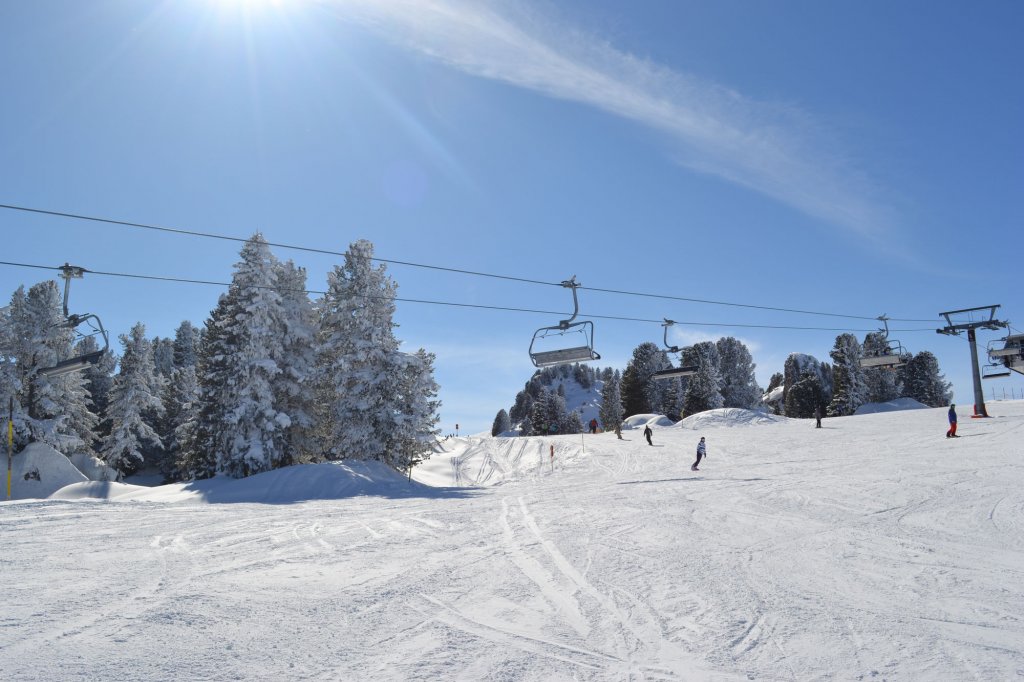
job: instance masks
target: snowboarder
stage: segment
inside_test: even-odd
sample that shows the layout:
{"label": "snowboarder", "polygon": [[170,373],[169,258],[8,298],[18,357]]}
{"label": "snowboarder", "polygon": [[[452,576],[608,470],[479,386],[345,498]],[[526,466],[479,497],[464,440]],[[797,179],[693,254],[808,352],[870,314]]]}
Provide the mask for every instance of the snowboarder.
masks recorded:
{"label": "snowboarder", "polygon": [[816,428],[821,428],[822,412],[821,406],[819,404],[815,410]]}
{"label": "snowboarder", "polygon": [[653,446],[652,437],[652,431],[649,425],[646,425],[643,433],[646,438],[649,445]]}
{"label": "snowboarder", "polygon": [[597,433],[598,423],[596,418],[592,418],[589,423],[590,431],[593,435]]}
{"label": "snowboarder", "polygon": [[615,428],[615,435],[616,433],[618,439],[623,439],[622,434],[621,428],[621,424],[617,424]]}
{"label": "snowboarder", "polygon": [[698,466],[702,458],[706,457],[706,449],[705,438],[701,437],[699,442],[697,446],[696,455],[696,460],[691,467],[691,471],[699,471]]}
{"label": "snowboarder", "polygon": [[955,409],[955,404],[951,404],[948,413],[948,419],[950,426],[946,434],[946,438],[955,437],[960,437],[956,435],[957,425],[957,415]]}

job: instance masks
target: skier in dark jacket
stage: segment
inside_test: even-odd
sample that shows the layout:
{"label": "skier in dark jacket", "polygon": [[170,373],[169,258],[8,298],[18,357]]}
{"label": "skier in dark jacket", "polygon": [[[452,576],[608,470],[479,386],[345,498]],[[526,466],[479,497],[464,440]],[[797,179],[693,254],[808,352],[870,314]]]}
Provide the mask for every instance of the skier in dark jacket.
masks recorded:
{"label": "skier in dark jacket", "polygon": [[705,438],[701,437],[699,442],[697,446],[696,455],[696,460],[691,467],[691,471],[699,471],[698,466],[702,458],[706,456],[706,449]]}
{"label": "skier in dark jacket", "polygon": [[596,419],[592,418],[589,423],[590,432],[593,434],[597,434],[598,423]]}
{"label": "skier in dark jacket", "polygon": [[649,445],[653,446],[652,437],[652,431],[649,425],[646,425],[643,433],[646,438]]}
{"label": "skier in dark jacket", "polygon": [[951,404],[948,413],[948,419],[950,426],[946,436],[947,438],[954,437],[960,437],[956,435],[957,425],[957,415],[955,409],[955,404]]}

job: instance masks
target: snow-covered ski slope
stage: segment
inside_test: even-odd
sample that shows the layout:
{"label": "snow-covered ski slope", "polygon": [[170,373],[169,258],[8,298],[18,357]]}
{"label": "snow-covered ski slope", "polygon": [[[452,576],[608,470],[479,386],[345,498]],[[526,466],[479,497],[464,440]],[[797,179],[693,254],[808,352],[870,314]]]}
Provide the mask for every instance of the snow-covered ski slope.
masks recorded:
{"label": "snow-covered ski slope", "polygon": [[[990,403],[991,420],[961,418],[960,439],[945,439],[945,410],[922,409],[825,420],[819,431],[810,420],[762,420],[721,413],[700,415],[678,426],[655,428],[652,448],[637,429],[585,437],[583,454],[579,435],[534,439],[463,439],[421,472],[445,487],[409,484],[376,468],[301,467],[238,481],[213,481],[209,490],[157,489],[149,492],[108,484],[78,484],[59,493],[66,499],[0,504],[0,651],[6,680],[410,680],[856,680],[1009,680],[1024,676],[1024,402]],[[707,437],[709,458],[698,473],[688,471],[700,435]],[[317,499],[303,501],[297,493],[305,476]]]}

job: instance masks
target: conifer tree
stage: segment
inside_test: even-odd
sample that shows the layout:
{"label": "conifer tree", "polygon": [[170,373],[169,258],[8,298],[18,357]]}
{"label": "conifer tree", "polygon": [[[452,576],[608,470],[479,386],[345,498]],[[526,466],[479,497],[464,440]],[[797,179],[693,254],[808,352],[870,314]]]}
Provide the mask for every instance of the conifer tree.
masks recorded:
{"label": "conifer tree", "polygon": [[257,233],[243,245],[229,288],[230,314],[222,320],[227,339],[231,340],[224,362],[226,381],[220,392],[224,410],[224,418],[218,438],[218,471],[237,478],[271,470],[287,464],[287,431],[291,424],[288,415],[280,409],[274,389],[281,370],[283,350],[282,335],[287,325],[282,297],[278,290],[279,272],[276,261],[262,235]]}
{"label": "conifer tree", "polygon": [[32,286],[25,295],[22,287],[16,292],[11,304],[12,341],[11,356],[15,364],[14,370],[20,391],[16,401],[21,404],[21,418],[15,418],[15,434],[20,447],[34,441],[45,442],[64,454],[90,449],[97,417],[88,409],[89,397],[81,371],[47,377],[38,373],[40,369],[53,366],[61,360],[71,357],[74,333],[65,323],[62,298],[55,281],[47,281]]}
{"label": "conifer tree", "polygon": [[656,406],[651,404],[653,377],[654,372],[663,367],[665,362],[665,354],[656,344],[649,342],[644,342],[634,349],[632,357],[623,373],[620,390],[622,395],[623,407],[626,415],[643,414],[651,413]]}
{"label": "conifer tree", "polygon": [[195,367],[198,362],[197,354],[201,336],[199,330],[190,322],[186,320],[180,324],[176,330],[172,348],[173,352],[173,364],[174,368]]}
{"label": "conifer tree", "polygon": [[162,400],[166,413],[161,421],[163,429],[160,434],[165,447],[165,456],[161,462],[160,470],[167,482],[187,480],[190,476],[184,461],[187,444],[192,436],[199,413],[199,404],[200,392],[195,365],[187,365],[174,370],[163,391]]}
{"label": "conifer tree", "polygon": [[721,408],[723,404],[722,394],[719,389],[720,377],[718,368],[719,358],[717,347],[713,342],[700,342],[684,350],[684,365],[695,365],[697,369],[696,373],[689,378],[683,401],[683,416],[688,416],[704,411]]}
{"label": "conifer tree", "polygon": [[318,362],[322,450],[329,458],[338,459],[346,457],[386,461],[385,444],[380,436],[392,427],[396,396],[389,391],[402,364],[398,359],[398,342],[395,338],[393,317],[396,286],[386,272],[385,266],[372,267],[373,247],[369,241],[361,240],[349,245],[343,265],[335,267],[328,277],[328,290],[322,302]]}
{"label": "conifer tree", "polygon": [[511,430],[511,421],[508,413],[502,408],[498,412],[492,425],[491,434],[494,437]]}
{"label": "conifer tree", "polygon": [[724,407],[731,407],[751,409],[760,403],[762,392],[756,381],[755,372],[756,366],[750,353],[745,344],[733,337],[722,337],[715,343],[720,357],[720,372],[721,376],[720,389],[722,394]]}
{"label": "conifer tree", "polygon": [[226,419],[226,390],[231,377],[229,373],[228,357],[233,351],[235,340],[227,325],[235,307],[233,292],[231,289],[220,297],[216,306],[205,323],[205,329],[198,346],[196,371],[199,394],[197,414],[193,422],[184,422],[181,429],[176,435],[182,447],[181,456],[176,460],[178,475],[183,480],[199,480],[213,477],[217,471],[218,453],[222,446],[220,426]]}
{"label": "conifer tree", "polygon": [[809,418],[814,416],[816,410],[824,404],[821,378],[815,371],[805,370],[798,381],[793,385],[786,395],[785,412],[787,417],[798,418]]}
{"label": "conifer tree", "polygon": [[833,360],[833,397],[827,408],[827,415],[831,417],[852,415],[867,400],[867,389],[864,379],[864,372],[860,366],[861,346],[853,334],[846,333],[838,336],[830,355]]}
{"label": "conifer tree", "polygon": [[620,389],[621,381],[621,374],[615,370],[606,376],[602,390],[602,403],[599,418],[606,429],[614,427],[622,423],[624,416]]}
{"label": "conifer tree", "polygon": [[385,443],[385,463],[398,471],[407,471],[430,455],[439,432],[436,426],[439,420],[437,412],[441,403],[436,399],[438,388],[433,372],[434,355],[421,348],[414,354],[400,354],[396,357],[404,362],[397,388],[398,399],[392,429],[384,435]]}
{"label": "conifer tree", "polygon": [[[97,363],[89,365],[82,371],[85,387],[90,399],[90,410],[95,416],[95,424],[91,437],[91,449],[98,452],[102,446],[102,442],[109,436],[111,427],[110,421],[107,417],[107,410],[117,362],[116,356],[109,350],[102,355]],[[96,337],[88,336],[79,341],[75,347],[75,354],[84,355],[100,350]]]}
{"label": "conifer tree", "polygon": [[287,430],[285,448],[287,453],[285,462],[312,461],[319,457],[319,448],[315,441],[314,427],[315,411],[316,347],[316,321],[313,307],[306,292],[306,271],[289,260],[279,265],[278,276],[284,317],[281,335],[282,346],[279,364],[281,371],[274,384],[275,404],[280,411],[287,415],[290,424]]}
{"label": "conifer tree", "polygon": [[552,423],[550,420],[550,394],[546,389],[541,388],[540,393],[535,399],[532,406],[529,420],[532,428],[530,435],[546,435],[551,432],[550,427]]}
{"label": "conifer tree", "polygon": [[102,459],[122,475],[134,473],[146,462],[146,453],[152,453],[161,447],[159,435],[145,418],[147,412],[160,413],[164,410],[159,395],[162,384],[154,370],[151,342],[145,338],[145,326],[138,322],[128,334],[119,336],[123,349],[119,371],[111,389],[107,415],[111,422],[111,432],[103,444],[101,452]]}
{"label": "conifer tree", "polygon": [[952,386],[941,373],[936,357],[930,351],[922,351],[912,357],[903,368],[903,378],[906,396],[914,399],[930,407],[940,407],[948,405],[952,398]]}

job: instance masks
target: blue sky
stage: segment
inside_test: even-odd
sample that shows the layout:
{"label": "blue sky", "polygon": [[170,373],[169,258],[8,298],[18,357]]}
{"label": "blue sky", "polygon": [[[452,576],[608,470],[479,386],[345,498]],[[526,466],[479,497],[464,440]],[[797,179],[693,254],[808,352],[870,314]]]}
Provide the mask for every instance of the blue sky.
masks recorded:
{"label": "blue sky", "polygon": [[[907,350],[935,352],[962,405],[972,401],[967,343],[935,334],[939,311],[1002,303],[1001,316],[1024,329],[1018,242],[1024,211],[1023,7],[1020,3],[876,2],[539,2],[331,0],[184,0],[157,2],[41,2],[0,4],[0,203],[245,237],[260,229],[269,241],[341,251],[357,238],[371,239],[382,258],[557,282],[576,274],[584,286],[859,316],[930,320],[891,323]],[[507,407],[533,370],[526,353],[533,331],[560,316],[400,303],[399,338],[437,353],[444,431],[488,428],[498,408]],[[5,261],[50,265],[70,262],[90,270],[227,281],[239,244],[0,210]],[[733,334],[750,344],[763,384],[794,350],[826,359],[838,331],[758,329],[731,324],[874,329],[872,320],[805,315],[581,291],[581,314],[702,322],[676,328],[678,344]],[[72,285],[72,308],[97,313],[115,334],[142,320],[151,334],[170,335],[183,318],[202,325],[221,289],[93,275]],[[571,297],[564,289],[391,265],[401,297],[553,311],[571,311]],[[636,344],[662,338],[658,324],[595,319],[595,344],[604,365],[623,367]],[[321,289],[337,257],[276,250],[308,269],[310,289]],[[40,280],[45,272],[1,266],[0,292]],[[1024,388],[1017,375],[984,386],[990,392]]]}

